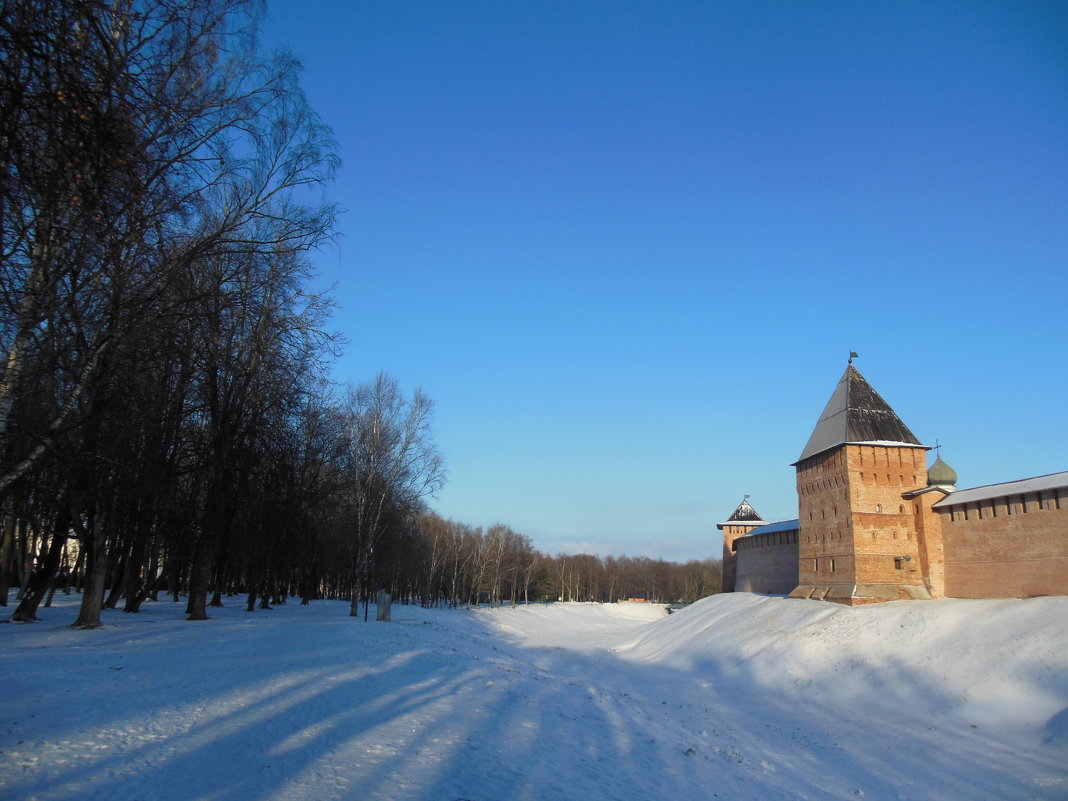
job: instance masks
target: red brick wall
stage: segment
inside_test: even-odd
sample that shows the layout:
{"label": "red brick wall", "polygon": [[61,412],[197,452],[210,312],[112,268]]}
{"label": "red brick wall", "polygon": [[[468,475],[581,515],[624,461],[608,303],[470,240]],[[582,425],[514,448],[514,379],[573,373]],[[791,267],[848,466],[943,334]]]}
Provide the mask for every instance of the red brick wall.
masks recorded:
{"label": "red brick wall", "polygon": [[799,585],[818,588],[833,585],[885,585],[922,587],[924,583],[914,510],[902,497],[902,492],[927,485],[926,457],[924,448],[857,445],[846,445],[808,459],[797,465],[800,525],[799,560]]}
{"label": "red brick wall", "polygon": [[1014,495],[965,504],[951,504],[953,495],[937,511],[941,520],[945,553],[945,580],[947,596],[971,598],[1022,597],[1040,595],[1068,595],[1068,490],[1061,490]]}

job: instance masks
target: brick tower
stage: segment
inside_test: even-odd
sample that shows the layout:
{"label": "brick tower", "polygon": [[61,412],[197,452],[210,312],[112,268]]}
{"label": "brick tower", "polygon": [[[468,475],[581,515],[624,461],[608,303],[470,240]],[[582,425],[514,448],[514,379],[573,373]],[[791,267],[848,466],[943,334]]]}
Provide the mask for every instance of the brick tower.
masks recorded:
{"label": "brick tower", "polygon": [[735,539],[766,523],[748,502],[748,495],[743,500],[725,522],[717,524],[717,529],[723,531],[722,586],[722,592],[734,592],[737,574],[736,567],[736,557],[733,546]]}
{"label": "brick tower", "polygon": [[928,513],[903,495],[927,485],[926,449],[891,408],[853,366],[851,360],[795,466],[799,504],[799,584],[791,597],[816,598],[852,604],[901,599],[924,599],[933,597],[925,578],[929,562],[922,518]]}

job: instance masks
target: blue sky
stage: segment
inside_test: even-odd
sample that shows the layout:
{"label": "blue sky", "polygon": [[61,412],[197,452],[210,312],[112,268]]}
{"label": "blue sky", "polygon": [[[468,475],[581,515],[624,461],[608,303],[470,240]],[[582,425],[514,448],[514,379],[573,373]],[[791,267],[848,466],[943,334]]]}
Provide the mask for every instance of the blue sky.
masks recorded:
{"label": "blue sky", "polygon": [[507,523],[547,551],[642,554],[676,560],[719,555],[719,523],[746,494],[766,520],[796,516],[793,463],[855,349],[856,365],[923,442],[938,442],[964,487],[1068,470],[1066,331],[1068,274],[1068,6],[1060,2],[471,2],[276,2],[270,2],[265,41],[289,48],[304,64],[302,86],[339,141],[342,169],[329,195],[345,209],[336,246],[314,257],[323,282],[336,284],[337,326],[351,341],[334,371],[338,381],[365,382],[381,369],[436,399],[436,436],[448,464],[449,482],[431,505],[444,516],[475,525]]}

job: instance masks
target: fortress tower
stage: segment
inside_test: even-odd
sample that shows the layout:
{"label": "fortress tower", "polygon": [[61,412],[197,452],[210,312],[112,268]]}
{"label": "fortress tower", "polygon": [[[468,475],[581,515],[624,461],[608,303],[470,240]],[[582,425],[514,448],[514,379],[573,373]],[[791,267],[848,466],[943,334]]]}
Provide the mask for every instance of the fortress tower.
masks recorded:
{"label": "fortress tower", "polygon": [[941,534],[927,497],[912,499],[913,492],[928,485],[926,449],[850,361],[801,455],[795,464],[799,505],[799,583],[791,597],[817,598],[852,604],[899,599],[925,599],[941,595]]}
{"label": "fortress tower", "polygon": [[956,472],[938,457],[928,468],[925,448],[850,361],[795,466],[800,519],[765,524],[746,499],[719,528],[723,533],[723,590],[776,594],[790,591],[792,597],[822,599],[851,605],[902,599],[957,598],[1025,598],[1042,595],[1068,595],[1068,471],[958,490]]}
{"label": "fortress tower", "polygon": [[733,547],[735,539],[766,523],[749,503],[746,496],[736,509],[725,522],[717,524],[717,529],[723,531],[722,586],[722,592],[734,592],[736,583],[736,557]]}

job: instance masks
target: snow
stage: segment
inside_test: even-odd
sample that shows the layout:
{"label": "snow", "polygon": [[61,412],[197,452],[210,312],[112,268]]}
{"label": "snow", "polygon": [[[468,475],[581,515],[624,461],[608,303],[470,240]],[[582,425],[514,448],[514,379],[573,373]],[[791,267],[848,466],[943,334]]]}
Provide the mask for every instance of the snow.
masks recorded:
{"label": "snow", "polygon": [[467,611],[394,606],[392,624],[349,618],[346,604],[325,601],[246,613],[237,598],[206,622],[185,622],[181,604],[156,602],[136,616],[108,610],[103,629],[71,630],[77,598],[41,611],[42,623],[0,625],[0,798],[35,800],[392,799],[499,801],[510,799],[1039,799],[1068,799],[1068,598],[986,601],[899,602],[852,609],[826,603],[737,593],[712,597],[669,616],[654,604],[556,604]]}

